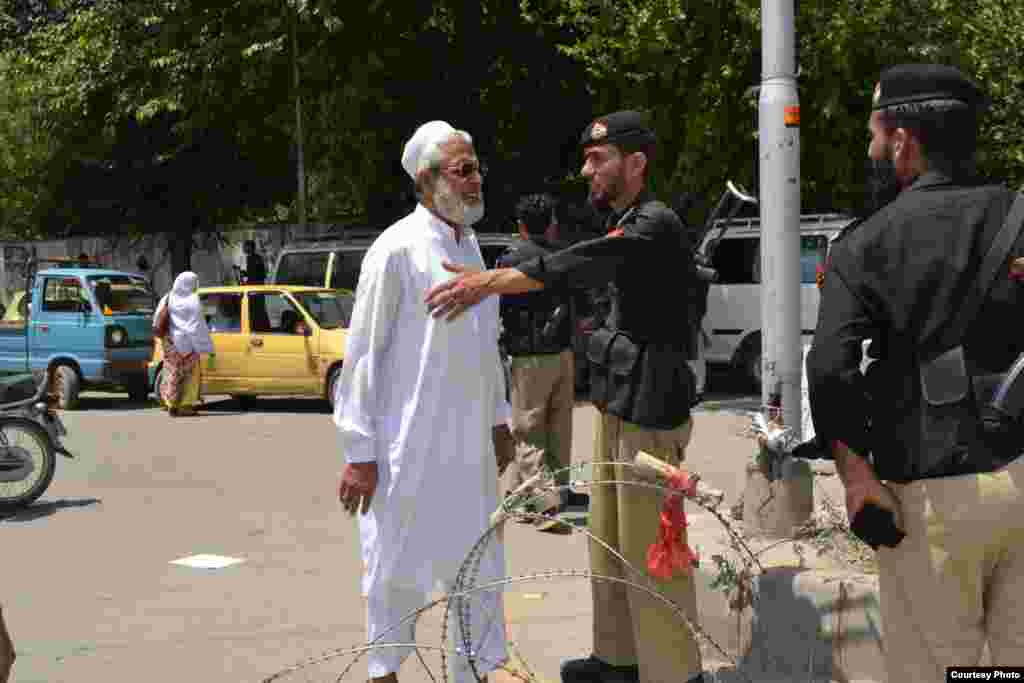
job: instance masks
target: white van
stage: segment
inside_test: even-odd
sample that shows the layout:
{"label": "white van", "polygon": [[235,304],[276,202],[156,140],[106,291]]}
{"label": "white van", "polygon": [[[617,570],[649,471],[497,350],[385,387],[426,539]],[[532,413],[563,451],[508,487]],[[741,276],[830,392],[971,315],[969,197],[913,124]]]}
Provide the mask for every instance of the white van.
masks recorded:
{"label": "white van", "polygon": [[[707,304],[707,312],[703,321],[704,339],[703,359],[709,363],[730,364],[743,372],[756,387],[760,388],[762,370],[761,321],[761,231],[759,218],[733,219],[714,251],[711,265],[718,273],[718,280],[710,285]],[[840,214],[802,215],[800,229],[801,327],[803,343],[809,343],[817,323],[819,300],[817,273],[824,262],[830,240],[854,218]],[[708,243],[717,237],[721,226],[717,224],[704,239],[700,249],[707,254]]]}
{"label": "white van", "polygon": [[[358,283],[363,258],[372,244],[382,231],[365,230],[361,231],[350,230],[332,238],[300,239],[284,247],[279,256],[270,281],[274,284],[298,285],[350,290],[354,292]],[[478,242],[486,265],[492,267],[499,256],[518,240],[517,236],[506,233],[477,233]]]}

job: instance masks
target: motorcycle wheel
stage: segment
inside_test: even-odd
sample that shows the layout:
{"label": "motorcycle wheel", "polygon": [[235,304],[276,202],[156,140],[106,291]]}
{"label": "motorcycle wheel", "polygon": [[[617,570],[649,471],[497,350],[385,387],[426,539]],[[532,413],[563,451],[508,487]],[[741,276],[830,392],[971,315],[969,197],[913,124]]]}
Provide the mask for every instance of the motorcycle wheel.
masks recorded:
{"label": "motorcycle wheel", "polygon": [[27,452],[32,461],[33,467],[31,472],[23,479],[11,482],[0,482],[0,510],[9,510],[28,506],[44,493],[54,477],[56,465],[56,453],[45,430],[40,426],[28,419],[8,416],[0,416],[0,448],[15,446]]}

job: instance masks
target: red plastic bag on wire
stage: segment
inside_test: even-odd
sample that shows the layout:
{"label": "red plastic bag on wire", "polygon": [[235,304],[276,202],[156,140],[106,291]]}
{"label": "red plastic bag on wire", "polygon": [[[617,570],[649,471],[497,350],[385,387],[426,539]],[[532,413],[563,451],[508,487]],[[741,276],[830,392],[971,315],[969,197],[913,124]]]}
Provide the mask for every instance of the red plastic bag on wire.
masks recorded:
{"label": "red plastic bag on wire", "polygon": [[647,557],[647,567],[650,574],[660,579],[667,580],[672,578],[676,572],[690,572],[699,559],[693,551],[682,539],[683,532],[688,525],[683,507],[683,497],[694,497],[696,490],[696,480],[691,480],[685,473],[681,472],[669,478],[668,485],[670,490],[664,502],[661,514],[658,541],[649,547]]}

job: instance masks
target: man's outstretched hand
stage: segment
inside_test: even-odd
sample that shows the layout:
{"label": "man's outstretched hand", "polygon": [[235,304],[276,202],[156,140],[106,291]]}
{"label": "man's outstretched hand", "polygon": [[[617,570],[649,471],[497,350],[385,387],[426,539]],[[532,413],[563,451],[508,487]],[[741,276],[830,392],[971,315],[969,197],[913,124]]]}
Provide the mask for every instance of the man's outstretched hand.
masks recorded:
{"label": "man's outstretched hand", "polygon": [[426,293],[425,301],[432,316],[436,318],[444,316],[450,321],[455,319],[470,307],[480,302],[490,294],[487,286],[493,278],[493,271],[482,271],[471,267],[454,264],[446,261],[442,265],[445,270],[457,274],[450,280],[432,288]]}
{"label": "man's outstretched hand", "polygon": [[376,462],[369,463],[350,463],[345,466],[339,486],[339,499],[343,507],[349,514],[354,516],[358,508],[364,516],[368,511],[378,483],[378,466]]}

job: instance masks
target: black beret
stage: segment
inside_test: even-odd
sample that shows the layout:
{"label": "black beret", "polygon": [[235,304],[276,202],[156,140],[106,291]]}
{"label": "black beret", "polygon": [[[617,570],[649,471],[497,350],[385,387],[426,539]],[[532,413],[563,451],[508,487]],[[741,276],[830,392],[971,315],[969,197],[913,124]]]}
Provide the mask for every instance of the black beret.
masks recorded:
{"label": "black beret", "polygon": [[649,117],[645,112],[627,110],[616,112],[599,117],[586,127],[580,139],[580,147],[602,144],[615,144],[656,145],[656,136],[651,127]]}
{"label": "black beret", "polygon": [[951,66],[935,64],[904,64],[891,67],[883,72],[876,90],[873,105],[874,110],[902,105],[907,105],[944,100],[960,101],[972,108],[982,110],[987,107],[988,99],[980,87],[957,69]]}

